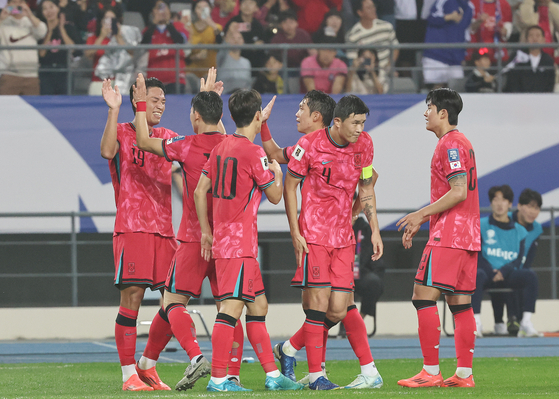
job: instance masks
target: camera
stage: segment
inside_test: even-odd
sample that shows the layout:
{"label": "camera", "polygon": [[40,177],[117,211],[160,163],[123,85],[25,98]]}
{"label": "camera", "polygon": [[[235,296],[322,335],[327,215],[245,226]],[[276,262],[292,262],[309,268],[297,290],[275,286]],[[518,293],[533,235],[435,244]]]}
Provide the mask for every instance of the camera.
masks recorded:
{"label": "camera", "polygon": [[372,65],[371,64],[371,59],[369,58],[365,58],[363,62],[363,65],[368,66]]}
{"label": "camera", "polygon": [[8,6],[7,9],[8,13],[14,15],[21,14],[22,12],[22,7],[20,6],[15,7],[11,6]]}

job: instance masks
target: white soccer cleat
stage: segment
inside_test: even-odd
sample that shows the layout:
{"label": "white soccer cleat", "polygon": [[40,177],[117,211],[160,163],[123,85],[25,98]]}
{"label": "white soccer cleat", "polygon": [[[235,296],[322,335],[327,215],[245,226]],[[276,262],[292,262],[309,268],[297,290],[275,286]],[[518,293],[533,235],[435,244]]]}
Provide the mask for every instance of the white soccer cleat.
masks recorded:
{"label": "white soccer cleat", "polygon": [[383,382],[382,378],[378,372],[375,376],[367,376],[360,373],[353,382],[343,388],[347,389],[359,389],[376,388],[380,388],[383,386]]}
{"label": "white soccer cleat", "polygon": [[520,324],[520,328],[518,333],[518,337],[543,337],[543,333],[537,332],[530,320],[530,322]]}
{"label": "white soccer cleat", "polygon": [[505,335],[503,336],[509,335],[506,324],[504,323],[496,323],[494,328],[495,332],[495,335]]}

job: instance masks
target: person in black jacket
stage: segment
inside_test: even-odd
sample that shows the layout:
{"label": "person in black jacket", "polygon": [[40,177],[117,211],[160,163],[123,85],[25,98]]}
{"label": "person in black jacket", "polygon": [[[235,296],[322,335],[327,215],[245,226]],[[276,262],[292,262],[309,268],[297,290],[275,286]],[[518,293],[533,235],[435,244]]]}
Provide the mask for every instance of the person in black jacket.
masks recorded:
{"label": "person in black jacket", "polygon": [[[519,50],[516,55],[513,61],[504,68],[507,73],[507,79],[506,92],[554,92],[555,76],[554,61],[552,57],[544,52],[539,48],[532,48],[526,53]],[[526,34],[528,43],[532,44],[536,43],[545,44],[545,38],[543,29],[539,25],[535,25],[528,28]]]}

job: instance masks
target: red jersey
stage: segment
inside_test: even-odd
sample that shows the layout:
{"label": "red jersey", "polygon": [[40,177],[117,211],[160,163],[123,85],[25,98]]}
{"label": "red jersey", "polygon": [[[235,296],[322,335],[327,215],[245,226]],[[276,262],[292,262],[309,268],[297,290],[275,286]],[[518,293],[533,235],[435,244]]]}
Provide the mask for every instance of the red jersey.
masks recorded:
{"label": "red jersey", "polygon": [[342,248],[355,243],[351,221],[351,213],[353,196],[363,168],[372,165],[374,152],[371,136],[367,132],[363,132],[356,143],[351,143],[341,146],[334,141],[330,134],[330,128],[325,128],[303,136],[298,142],[294,150],[290,155],[288,171],[291,175],[300,179],[304,179],[301,190],[302,194],[302,202],[299,220],[299,227],[304,238],[309,243],[336,248]]}
{"label": "red jersey", "polygon": [[[225,139],[226,135],[216,132],[208,132],[189,136],[179,136],[163,141],[163,152],[166,159],[170,162],[177,161],[181,164],[183,179],[183,211],[177,239],[182,242],[200,242],[201,238],[201,231],[197,215],[193,196],[202,172],[202,168],[209,158],[210,154],[214,147]],[[211,193],[208,193],[208,215],[211,226],[213,221],[212,204],[212,198]]]}
{"label": "red jersey", "polygon": [[264,151],[261,147],[249,141],[245,136],[234,134],[228,137],[211,152],[210,158],[204,167],[202,173],[212,180],[213,214],[214,218],[213,227],[214,236],[212,249],[214,258],[236,258],[247,257],[256,258],[258,253],[257,214],[262,195],[262,191],[274,183],[274,176],[268,167],[268,160]]}
{"label": "red jersey", "polygon": [[[474,8],[474,19],[479,19],[483,13],[488,15],[487,19],[483,22],[476,33],[471,35],[471,41],[474,43],[486,43],[503,42],[500,32],[505,22],[512,23],[512,13],[510,5],[507,0],[497,0],[494,2],[489,3],[484,0],[473,0]],[[495,49],[488,49],[488,53],[493,63],[496,62]],[[508,54],[507,49],[503,49],[503,60],[508,60]],[[478,51],[477,50],[469,50],[470,54],[473,51]]]}
{"label": "red jersey", "polygon": [[[157,44],[161,45],[159,49],[149,50],[148,73],[148,77],[155,77],[165,84],[176,83],[176,77],[175,50],[169,49],[164,44],[174,44],[169,32],[166,28],[162,33],[157,27],[153,33],[150,44]],[[185,84],[185,55],[182,50],[179,59],[179,78],[181,84]],[[189,36],[180,23],[173,23],[178,32],[187,37]]]}
{"label": "red jersey", "polygon": [[[110,172],[115,193],[116,215],[114,234],[127,232],[141,232],[158,234],[165,237],[173,237],[171,198],[171,165],[162,157],[137,149],[135,126],[131,123],[119,123],[117,129],[117,139],[119,143],[119,149],[115,157],[109,161]],[[152,137],[166,139],[176,136],[176,132],[163,128],[153,128]]]}
{"label": "red jersey", "polygon": [[470,142],[464,135],[455,129],[449,132],[439,139],[431,163],[431,203],[436,202],[450,190],[449,180],[460,175],[467,175],[468,188],[466,200],[443,212],[430,217],[430,229],[428,245],[462,249],[472,251],[481,251],[479,198],[477,183],[477,172],[474,151]]}

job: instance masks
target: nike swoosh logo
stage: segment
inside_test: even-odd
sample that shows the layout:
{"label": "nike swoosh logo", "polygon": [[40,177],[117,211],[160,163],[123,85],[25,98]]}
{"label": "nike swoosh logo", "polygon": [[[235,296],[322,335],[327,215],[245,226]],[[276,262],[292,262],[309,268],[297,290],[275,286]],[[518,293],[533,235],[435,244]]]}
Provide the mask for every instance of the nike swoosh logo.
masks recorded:
{"label": "nike swoosh logo", "polygon": [[15,43],[28,37],[31,36],[31,33],[28,34],[19,38],[15,39],[10,35],[9,41],[12,43]]}
{"label": "nike swoosh logo", "polygon": [[135,333],[125,333],[125,336],[131,336],[137,334]]}
{"label": "nike swoosh logo", "polygon": [[319,349],[323,347],[324,346],[315,346],[316,349]]}
{"label": "nike swoosh logo", "polygon": [[322,165],[328,164],[329,163],[333,161],[322,161]]}

